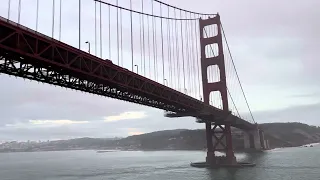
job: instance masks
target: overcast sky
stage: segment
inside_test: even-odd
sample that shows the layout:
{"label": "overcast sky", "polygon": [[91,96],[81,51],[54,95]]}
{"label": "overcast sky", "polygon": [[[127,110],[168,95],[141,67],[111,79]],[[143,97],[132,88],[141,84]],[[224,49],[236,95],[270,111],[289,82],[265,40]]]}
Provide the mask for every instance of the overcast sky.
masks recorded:
{"label": "overcast sky", "polygon": [[[274,0],[263,1],[249,0],[239,1],[203,0],[194,1],[178,0],[171,0],[166,2],[176,6],[198,12],[211,13],[219,12],[235,61],[236,66],[256,121],[260,123],[271,122],[301,122],[314,125],[319,125],[320,110],[320,73],[318,69],[320,65],[320,22],[318,18],[320,14],[320,0],[310,0],[306,3],[301,1],[287,0],[278,1]],[[64,139],[78,137],[104,137],[125,136],[159,130],[183,128],[194,129],[203,128],[204,124],[197,124],[193,118],[170,119],[163,117],[163,111],[108,98],[9,76],[4,74],[0,74],[0,141],[15,140],[31,140]],[[63,25],[62,40],[76,47],[77,43],[73,37],[76,29],[76,11],[67,13],[74,6],[75,0],[65,1],[63,12],[69,18]],[[47,24],[51,13],[49,4],[43,4],[50,1],[42,0],[40,8],[39,30],[44,33],[50,35],[51,30]],[[35,8],[34,4],[35,0],[22,0],[22,22],[34,28],[34,21],[35,13],[31,12],[29,8]],[[93,3],[89,0],[84,0],[85,6],[91,11],[83,12],[84,20],[84,27],[83,37],[88,37],[93,41],[94,37],[89,30],[92,24],[85,23],[92,20],[94,9]],[[12,0],[11,18],[17,21],[17,0]],[[1,16],[7,17],[7,6],[0,6]],[[124,6],[128,6],[127,0],[123,0]],[[54,35],[58,39],[58,31]],[[86,45],[82,44],[84,50]]]}

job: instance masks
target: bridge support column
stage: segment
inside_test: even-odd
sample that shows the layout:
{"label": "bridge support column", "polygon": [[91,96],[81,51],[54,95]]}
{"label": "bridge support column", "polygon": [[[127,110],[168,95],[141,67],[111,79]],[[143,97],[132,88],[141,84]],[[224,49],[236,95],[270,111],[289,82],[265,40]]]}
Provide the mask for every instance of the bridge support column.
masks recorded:
{"label": "bridge support column", "polygon": [[261,149],[264,149],[262,150],[266,149],[265,140],[263,131],[259,129],[258,132],[259,130],[259,135],[260,139]]}
{"label": "bridge support column", "polygon": [[249,149],[262,150],[267,149],[266,140],[264,139],[264,135],[263,131],[259,129],[255,129],[255,130],[248,131],[244,133],[244,147],[245,149]]}
{"label": "bridge support column", "polygon": [[[223,164],[232,165],[237,164],[234,154],[232,146],[232,141],[231,130],[230,125],[227,125],[213,124],[213,128],[211,123],[206,123],[207,148],[207,153],[206,162],[214,166]],[[226,156],[216,156],[215,152],[217,151],[221,151],[226,153]],[[214,137],[214,141],[213,139],[212,137]]]}
{"label": "bridge support column", "polygon": [[230,164],[237,164],[236,160],[236,156],[235,158],[232,144],[232,140],[231,127],[228,123],[228,125],[225,125],[226,133],[226,145],[227,143],[226,149],[226,153],[227,163]]}
{"label": "bridge support column", "polygon": [[243,137],[244,135],[244,148],[247,149],[254,149],[254,138],[252,134],[248,132],[244,132]]}
{"label": "bridge support column", "polygon": [[[222,109],[226,114],[230,113],[228,105],[228,97],[226,83],[225,65],[223,49],[220,16],[216,15],[215,17],[206,19],[200,19],[199,23],[200,29],[201,62],[202,79],[203,89],[203,97],[204,103],[209,105],[211,92],[216,92],[220,93],[222,102]],[[236,159],[233,152],[231,132],[230,124],[228,124],[225,120],[218,124],[212,124],[216,121],[213,118],[212,122],[206,122],[206,126],[207,148],[208,150],[206,159],[207,163],[216,165],[221,164],[236,164]],[[216,82],[208,82],[208,67],[216,65],[219,70],[219,74],[220,80]],[[224,151],[227,155],[224,157],[218,157],[215,155],[215,151]],[[210,53],[205,50],[208,45],[211,49],[217,47],[216,52]],[[210,35],[209,32],[217,32],[216,34]],[[212,143],[212,137],[214,137],[215,143]]]}
{"label": "bridge support column", "polygon": [[269,140],[265,140],[266,146],[265,146],[267,150],[270,149]]}
{"label": "bridge support column", "polygon": [[211,123],[206,123],[206,132],[207,148],[207,153],[206,162],[210,164],[215,164],[215,156],[213,148],[212,136],[213,136],[211,128]]}
{"label": "bridge support column", "polygon": [[254,149],[259,150],[261,149],[261,145],[260,138],[259,130],[258,129],[256,130],[251,131],[251,133],[253,137],[253,139]]}

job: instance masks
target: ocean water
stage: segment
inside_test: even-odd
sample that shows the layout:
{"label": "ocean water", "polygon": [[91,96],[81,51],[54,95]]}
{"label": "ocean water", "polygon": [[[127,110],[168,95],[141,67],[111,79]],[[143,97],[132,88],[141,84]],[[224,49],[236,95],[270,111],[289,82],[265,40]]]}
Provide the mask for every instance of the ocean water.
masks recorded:
{"label": "ocean water", "polygon": [[254,162],[257,166],[238,169],[216,169],[194,168],[189,166],[190,162],[204,161],[205,156],[205,152],[199,151],[163,151],[147,152],[139,151],[98,153],[92,150],[84,151],[41,152],[21,153],[4,153],[0,154],[0,179],[3,180],[150,180],[164,180],[168,179],[173,180],[320,180],[320,146],[314,147],[304,147],[277,149],[262,153],[256,154],[237,154],[238,160]]}

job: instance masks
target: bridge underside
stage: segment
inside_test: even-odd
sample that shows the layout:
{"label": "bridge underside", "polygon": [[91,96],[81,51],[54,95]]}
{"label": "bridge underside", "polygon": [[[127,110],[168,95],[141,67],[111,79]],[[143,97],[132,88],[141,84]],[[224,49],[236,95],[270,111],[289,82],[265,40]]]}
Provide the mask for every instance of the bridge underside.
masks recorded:
{"label": "bridge underside", "polygon": [[256,129],[256,125],[250,123],[234,115],[230,112],[226,115],[227,114],[223,114],[219,116],[208,115],[200,112],[200,113],[195,114],[189,113],[181,113],[167,112],[166,111],[165,116],[170,118],[187,117],[189,116],[198,118],[197,119],[196,122],[201,123],[211,122],[213,124],[218,124],[222,125],[228,123],[233,127],[244,130],[251,130]]}
{"label": "bridge underside", "polygon": [[115,65],[110,60],[103,60],[46,36],[2,18],[0,18],[0,72],[12,75],[70,88],[127,101],[176,112],[195,112],[201,110],[201,101],[192,98],[158,83],[120,67]]}
{"label": "bridge underside", "polygon": [[242,129],[253,129],[253,125],[239,118],[212,106],[207,105],[200,101],[175,90],[153,81],[114,64],[108,60],[104,60],[63,43],[8,20],[0,17],[0,73],[3,73],[15,76],[82,91],[114,98],[165,110],[171,112],[175,112],[172,114],[167,114],[167,117],[188,116],[192,116],[202,120],[201,122],[218,122],[229,121],[232,126]]}
{"label": "bridge underside", "polygon": [[7,74],[30,79],[46,83],[83,91],[127,101],[161,109],[174,112],[186,112],[196,114],[201,111],[211,112],[211,114],[222,114],[219,109],[205,105],[200,101],[177,91],[139,75],[128,70],[115,65],[110,60],[103,60],[87,53],[55,40],[51,38],[10,21],[0,17],[0,72]]}

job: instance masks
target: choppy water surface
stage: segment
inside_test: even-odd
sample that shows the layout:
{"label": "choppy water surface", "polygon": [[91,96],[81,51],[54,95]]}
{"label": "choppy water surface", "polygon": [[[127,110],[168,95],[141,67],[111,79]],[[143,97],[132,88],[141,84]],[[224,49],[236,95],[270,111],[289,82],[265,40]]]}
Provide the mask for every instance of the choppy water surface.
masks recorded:
{"label": "choppy water surface", "polygon": [[195,162],[204,160],[205,156],[205,152],[195,151],[170,151],[148,152],[118,152],[96,153],[96,151],[75,151],[53,152],[13,153],[6,153],[0,154],[0,179],[5,180],[105,180],[162,180],[166,179],[183,180],[251,180],[301,180],[313,180],[320,179],[320,146],[304,148],[290,148],[273,150],[265,153],[252,155],[244,154],[237,154],[239,160],[249,161],[257,163],[256,167],[237,169],[223,169],[213,170],[193,168],[189,166],[190,162]]}

